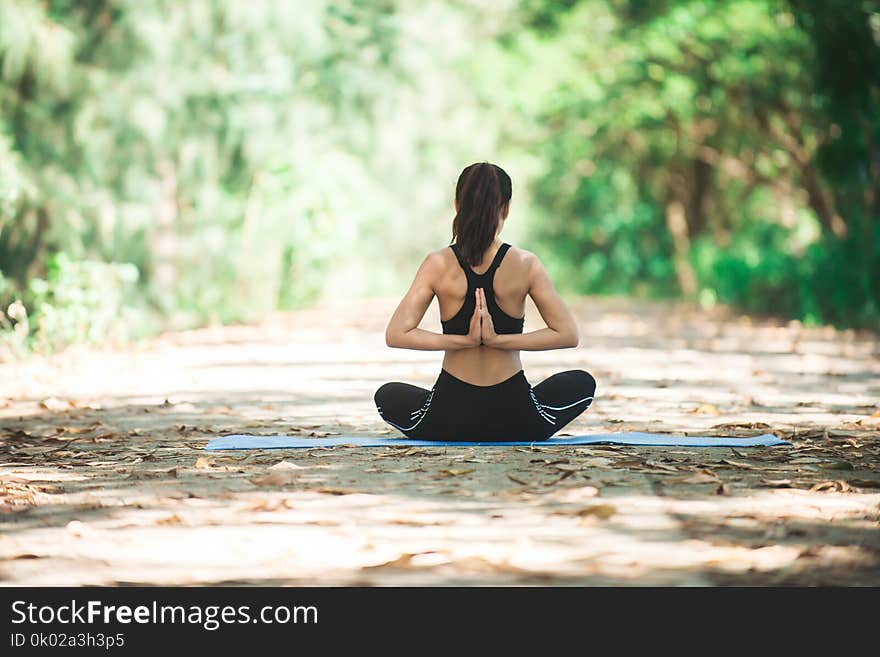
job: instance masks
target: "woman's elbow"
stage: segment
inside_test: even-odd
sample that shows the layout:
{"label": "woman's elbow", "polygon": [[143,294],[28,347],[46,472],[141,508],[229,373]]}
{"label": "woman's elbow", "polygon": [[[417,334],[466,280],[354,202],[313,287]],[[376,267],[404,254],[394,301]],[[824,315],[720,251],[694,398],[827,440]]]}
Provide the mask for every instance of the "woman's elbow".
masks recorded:
{"label": "woman's elbow", "polygon": [[407,332],[397,328],[389,327],[385,333],[385,341],[387,346],[393,348],[407,348],[409,345],[407,339]]}
{"label": "woman's elbow", "polygon": [[553,349],[561,349],[577,347],[579,343],[579,337],[576,329],[554,329],[556,333],[556,338],[554,342]]}

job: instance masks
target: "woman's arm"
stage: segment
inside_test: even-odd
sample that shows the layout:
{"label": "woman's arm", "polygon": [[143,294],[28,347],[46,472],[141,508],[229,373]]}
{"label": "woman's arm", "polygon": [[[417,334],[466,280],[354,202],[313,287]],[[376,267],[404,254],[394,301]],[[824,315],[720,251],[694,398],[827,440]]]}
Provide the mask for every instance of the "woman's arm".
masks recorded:
{"label": "woman's arm", "polygon": [[[485,297],[482,295],[482,302],[477,308],[481,310],[482,328],[482,343],[493,348],[516,350],[549,350],[576,347],[579,342],[579,333],[575,319],[555,289],[550,278],[543,265],[537,257],[533,256],[529,272],[529,294],[534,301],[547,327],[542,329],[521,334],[496,334],[491,316],[486,308]],[[479,294],[484,294],[481,288]]]}
{"label": "woman's arm", "polygon": [[470,329],[468,335],[449,335],[417,328],[434,296],[433,282],[439,276],[442,266],[439,256],[430,253],[422,263],[408,291],[400,303],[389,321],[385,334],[386,344],[390,347],[420,350],[451,350],[475,347],[480,344],[480,309],[476,307],[470,323]]}

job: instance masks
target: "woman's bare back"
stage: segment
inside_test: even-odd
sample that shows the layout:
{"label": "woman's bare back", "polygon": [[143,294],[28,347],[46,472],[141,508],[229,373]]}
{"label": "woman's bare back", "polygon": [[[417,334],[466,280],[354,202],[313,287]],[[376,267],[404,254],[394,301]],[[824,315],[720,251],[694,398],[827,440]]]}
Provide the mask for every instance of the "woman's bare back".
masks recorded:
{"label": "woman's bare back", "polygon": [[[452,375],[473,385],[490,386],[505,380],[522,369],[519,350],[499,349],[484,345],[478,345],[470,348],[445,351],[442,367]],[[495,301],[503,312],[512,317],[524,316],[525,300],[529,290],[529,258],[534,256],[526,251],[512,247],[506,253],[494,275],[493,290]],[[466,275],[451,249],[447,247],[434,253],[443,260],[433,287],[438,300],[441,320],[451,319],[463,305],[468,286]],[[481,264],[472,268],[475,273],[482,274],[488,269],[502,242],[497,238],[484,254]]]}
{"label": "woman's bare back", "polygon": [[[412,283],[390,319],[386,331],[386,343],[389,347],[423,350],[441,350],[445,352],[442,367],[452,376],[477,386],[492,386],[509,378],[522,369],[519,353],[522,349],[533,351],[576,347],[578,343],[578,329],[574,318],[555,289],[545,268],[535,254],[519,248],[509,248],[492,276],[494,301],[499,309],[514,322],[522,318],[526,295],[532,299],[546,326],[532,331],[497,334],[488,304],[488,296],[479,288],[470,292],[475,295],[474,303],[468,302],[468,308],[474,307],[465,332],[438,333],[419,326],[434,297],[438,298],[441,319],[445,322],[457,319],[469,287],[467,277],[451,248],[445,247],[428,254],[418,269]],[[476,275],[487,271],[501,243],[497,238],[484,253],[480,266],[472,268]]]}

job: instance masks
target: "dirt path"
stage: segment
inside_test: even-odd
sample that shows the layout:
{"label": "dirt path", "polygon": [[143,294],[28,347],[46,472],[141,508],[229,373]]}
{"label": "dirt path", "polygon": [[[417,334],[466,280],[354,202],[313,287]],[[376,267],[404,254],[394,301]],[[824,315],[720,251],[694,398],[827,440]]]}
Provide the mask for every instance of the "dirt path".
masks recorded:
{"label": "dirt path", "polygon": [[[595,404],[564,433],[634,430],[741,435],[774,432],[793,441],[792,447],[723,449],[613,447],[313,449],[207,453],[201,450],[209,438],[226,433],[391,434],[372,407],[372,392],[385,380],[432,384],[440,355],[387,349],[382,336],[393,301],[330,306],[271,318],[260,326],[220,328],[166,335],[145,345],[117,352],[70,351],[52,358],[0,366],[0,583],[14,585],[145,584],[750,584],[880,584],[880,348],[875,336],[750,320],[671,304],[582,298],[573,303],[582,325],[579,349],[523,355],[527,375],[533,383],[559,369],[586,367],[600,384]],[[529,308],[527,331],[538,314]],[[440,326],[433,307],[428,324]]]}

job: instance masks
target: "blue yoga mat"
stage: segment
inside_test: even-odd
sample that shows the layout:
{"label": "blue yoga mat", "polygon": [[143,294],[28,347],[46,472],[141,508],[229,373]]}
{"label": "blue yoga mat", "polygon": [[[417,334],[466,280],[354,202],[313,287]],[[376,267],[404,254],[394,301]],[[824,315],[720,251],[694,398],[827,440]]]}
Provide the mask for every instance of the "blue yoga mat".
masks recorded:
{"label": "blue yoga mat", "polygon": [[271,435],[267,436],[238,434],[225,436],[211,440],[204,449],[211,451],[225,450],[334,447],[341,446],[373,447],[390,446],[478,446],[583,445],[602,443],[648,446],[727,447],[745,447],[787,445],[792,443],[779,439],[771,433],[748,438],[685,436],[636,432],[622,432],[620,433],[553,437],[545,441],[521,442],[513,441],[493,442],[416,440],[404,438],[391,438],[360,436],[342,436],[322,438],[313,438],[289,435]]}

